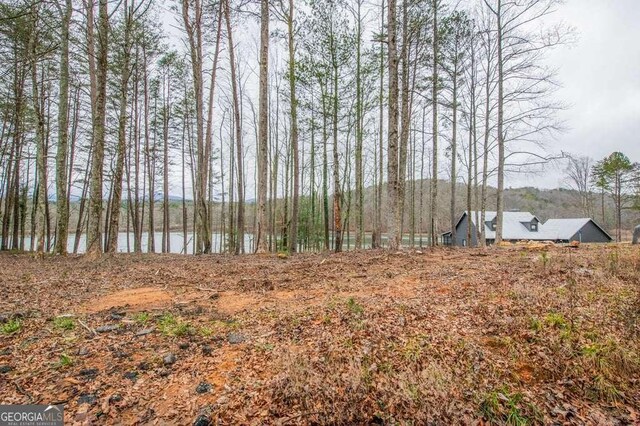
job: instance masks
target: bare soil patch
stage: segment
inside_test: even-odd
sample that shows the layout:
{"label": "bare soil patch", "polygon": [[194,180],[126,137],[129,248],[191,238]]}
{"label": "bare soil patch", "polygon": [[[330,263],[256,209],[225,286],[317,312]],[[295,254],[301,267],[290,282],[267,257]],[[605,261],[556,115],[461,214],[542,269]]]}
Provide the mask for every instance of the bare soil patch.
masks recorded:
{"label": "bare soil patch", "polygon": [[171,303],[172,299],[171,295],[167,292],[157,288],[144,287],[135,289],[118,291],[104,296],[99,296],[84,305],[80,308],[80,312],[89,313],[95,313],[120,308],[130,312],[145,310],[150,310],[166,308]]}

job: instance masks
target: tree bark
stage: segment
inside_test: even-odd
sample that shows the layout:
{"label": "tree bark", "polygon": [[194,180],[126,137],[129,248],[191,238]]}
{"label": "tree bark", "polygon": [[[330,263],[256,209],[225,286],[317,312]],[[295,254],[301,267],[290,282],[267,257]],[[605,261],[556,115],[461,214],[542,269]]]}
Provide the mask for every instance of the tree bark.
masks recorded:
{"label": "tree bark", "polygon": [[356,35],[357,39],[356,56],[356,135],[355,158],[355,217],[356,225],[355,248],[361,249],[364,236],[364,196],[363,173],[363,141],[364,137],[363,114],[362,78],[361,63],[362,35],[362,19],[361,12],[362,0],[357,0]]}
{"label": "tree bark", "polygon": [[[93,138],[92,142],[93,148],[93,157],[91,171],[91,177],[89,201],[87,247],[86,251],[88,255],[99,256],[102,252],[101,229],[101,223],[103,207],[102,192],[105,137],[106,102],[106,91],[107,75],[109,18],[107,4],[107,0],[99,0],[98,50],[95,83],[95,97],[93,105]],[[90,25],[91,40],[93,38],[93,29]],[[90,50],[89,57],[93,56]]]}
{"label": "tree bark", "polygon": [[432,82],[432,130],[433,134],[432,163],[430,212],[430,240],[431,246],[437,246],[437,235],[436,218],[438,194],[438,90],[438,67],[439,63],[438,56],[439,55],[438,16],[439,0],[433,0],[433,34],[432,41],[433,45]]}
{"label": "tree bark", "polygon": [[68,159],[68,116],[69,94],[69,44],[70,26],[73,9],[72,0],[66,0],[64,10],[62,14],[60,45],[59,98],[58,103],[58,143],[56,157],[56,192],[57,214],[56,245],[55,250],[56,254],[67,255],[67,250],[69,215],[69,208],[67,188],[67,176],[72,172],[67,173]]}
{"label": "tree bark", "polygon": [[266,208],[267,200],[268,176],[268,147],[269,142],[268,137],[269,133],[268,122],[268,108],[269,36],[269,0],[261,0],[261,34],[260,57],[259,105],[258,160],[258,170],[257,217],[257,226],[255,238],[257,242],[257,253],[264,253],[268,251],[266,236],[267,222]]}
{"label": "tree bark", "polygon": [[124,32],[123,61],[121,73],[119,100],[120,104],[119,108],[118,127],[118,140],[116,154],[116,164],[113,177],[110,219],[107,242],[105,251],[109,253],[114,253],[117,251],[122,192],[122,187],[124,167],[124,161],[126,153],[126,125],[128,118],[127,114],[128,98],[128,86],[130,74],[130,34],[133,17],[129,8],[128,0],[124,0]]}
{"label": "tree bark", "polygon": [[398,190],[398,79],[398,65],[396,31],[396,0],[389,0],[388,17],[388,61],[389,65],[388,126],[388,161],[387,165],[388,173],[388,181],[387,185],[388,197],[387,201],[388,205],[387,221],[388,227],[388,242],[390,250],[398,250],[400,246],[400,240],[398,234],[398,219],[397,221],[399,207]]}
{"label": "tree bark", "polygon": [[503,37],[502,14],[502,0],[498,0],[497,11],[497,37],[498,93],[498,116],[497,121],[498,143],[498,160],[497,193],[497,212],[496,225],[495,244],[501,244],[503,237],[504,194],[504,177],[505,155],[504,124],[504,88]]}
{"label": "tree bark", "polygon": [[287,25],[288,29],[289,72],[291,115],[291,147],[293,159],[292,163],[293,167],[292,210],[291,214],[289,238],[289,252],[294,254],[297,250],[298,240],[299,203],[300,181],[299,149],[298,144],[299,144],[297,108],[296,85],[295,57],[294,34],[293,22],[294,16],[294,0],[289,0],[289,9]]}
{"label": "tree bark", "polygon": [[233,44],[232,29],[230,18],[230,9],[229,0],[225,0],[225,14],[227,29],[228,42],[233,100],[233,109],[234,115],[236,151],[237,165],[237,191],[238,195],[237,216],[237,236],[235,248],[235,254],[239,254],[244,253],[244,234],[245,230],[244,203],[244,185],[242,129],[240,110],[240,102],[238,94],[237,79],[235,56],[235,49]]}

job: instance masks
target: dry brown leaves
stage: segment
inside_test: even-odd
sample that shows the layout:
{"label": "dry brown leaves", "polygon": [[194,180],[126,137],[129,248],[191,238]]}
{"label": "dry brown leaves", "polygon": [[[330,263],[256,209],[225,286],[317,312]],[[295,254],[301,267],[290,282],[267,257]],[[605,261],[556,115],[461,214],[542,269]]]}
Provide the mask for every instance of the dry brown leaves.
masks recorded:
{"label": "dry brown leaves", "polygon": [[[275,256],[113,256],[90,261],[81,257],[34,259],[28,255],[0,254],[4,295],[0,302],[0,403],[64,403],[69,423],[128,424],[189,424],[202,414],[216,424],[384,424],[391,423],[478,424],[489,423],[628,424],[640,421],[640,343],[640,253],[632,247],[582,245],[572,248],[544,245],[486,249],[406,251],[392,254],[382,251],[355,252],[336,255],[298,255],[281,260]],[[175,362],[165,363],[166,355],[175,354]]]}

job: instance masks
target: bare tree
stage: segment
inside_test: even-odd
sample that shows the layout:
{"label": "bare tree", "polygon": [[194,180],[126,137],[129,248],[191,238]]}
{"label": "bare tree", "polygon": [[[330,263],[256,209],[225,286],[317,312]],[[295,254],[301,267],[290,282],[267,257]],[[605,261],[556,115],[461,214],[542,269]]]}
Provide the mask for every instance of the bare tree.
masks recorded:
{"label": "bare tree", "polygon": [[290,103],[291,113],[291,145],[293,160],[293,174],[292,215],[290,220],[289,245],[289,252],[294,253],[297,251],[298,237],[299,205],[300,180],[299,149],[298,122],[296,88],[296,67],[295,56],[294,33],[294,4],[293,0],[289,0],[289,7],[287,17],[288,39],[289,65]]}
{"label": "bare tree", "polygon": [[[101,222],[103,209],[102,198],[104,151],[105,143],[106,95],[108,56],[109,17],[107,0],[99,0],[98,35],[97,66],[95,66],[95,77],[92,81],[92,93],[96,94],[92,98],[92,123],[93,137],[92,141],[93,153],[91,170],[88,220],[87,253],[95,256],[102,253]],[[88,26],[88,36],[90,65],[93,60],[93,24]],[[93,19],[93,4],[87,7],[91,12],[88,16],[88,21]],[[93,74],[90,68],[90,75]]]}
{"label": "bare tree", "polygon": [[269,133],[268,124],[268,95],[269,55],[269,0],[261,0],[261,34],[260,55],[259,112],[258,158],[257,161],[258,166],[257,217],[257,227],[255,236],[257,244],[257,253],[263,253],[268,250],[266,237],[267,221],[266,211],[268,180],[268,156],[269,142],[268,137]]}
{"label": "bare tree", "polygon": [[515,158],[522,155],[534,158],[523,162],[530,165],[549,162],[549,158],[534,152],[522,151],[515,146],[507,153],[506,143],[538,143],[535,138],[541,134],[550,134],[560,129],[555,113],[564,106],[550,101],[549,94],[557,87],[553,81],[554,71],[545,66],[542,60],[550,49],[567,42],[571,31],[560,24],[549,28],[531,30],[544,18],[552,14],[561,0],[526,0],[519,2],[500,0],[482,0],[495,19],[496,64],[497,70],[497,142],[498,143],[496,245],[502,241],[504,201],[505,172],[509,166],[522,167]]}
{"label": "bare tree", "polygon": [[400,246],[400,240],[397,217],[399,208],[398,187],[398,113],[398,61],[396,32],[397,26],[396,20],[397,8],[397,4],[396,0],[389,0],[388,13],[388,36],[387,40],[388,46],[389,77],[388,114],[388,161],[387,165],[388,173],[387,187],[388,195],[388,215],[387,219],[388,229],[388,241],[390,250],[397,250]]}
{"label": "bare tree", "polygon": [[57,211],[58,217],[56,235],[57,233],[55,253],[66,254],[67,250],[69,215],[69,208],[67,188],[68,172],[68,132],[69,116],[68,112],[69,96],[69,49],[70,27],[73,10],[72,0],[65,0],[65,8],[58,4],[58,9],[61,16],[60,57],[58,113],[58,143],[56,157],[56,189]]}
{"label": "bare tree", "polygon": [[229,53],[233,102],[234,123],[235,127],[236,156],[237,160],[237,190],[238,194],[237,213],[237,236],[235,250],[236,254],[244,253],[244,234],[245,228],[244,183],[243,156],[242,127],[240,109],[240,100],[238,92],[238,88],[235,53],[235,47],[233,43],[233,36],[230,15],[230,9],[229,0],[225,0],[225,15],[227,31]]}
{"label": "bare tree", "polygon": [[593,217],[593,198],[591,172],[593,165],[593,161],[590,157],[564,153],[567,163],[565,170],[566,180],[570,188],[578,192],[582,213],[587,217]]}
{"label": "bare tree", "polygon": [[202,27],[203,13],[201,0],[193,0],[193,17],[190,12],[191,0],[182,0],[182,12],[184,25],[188,39],[192,70],[195,99],[196,127],[196,160],[195,211],[196,253],[208,253],[211,249],[211,233],[209,229],[207,195],[207,172],[209,163],[206,153],[204,130],[204,107],[203,84],[203,42]]}

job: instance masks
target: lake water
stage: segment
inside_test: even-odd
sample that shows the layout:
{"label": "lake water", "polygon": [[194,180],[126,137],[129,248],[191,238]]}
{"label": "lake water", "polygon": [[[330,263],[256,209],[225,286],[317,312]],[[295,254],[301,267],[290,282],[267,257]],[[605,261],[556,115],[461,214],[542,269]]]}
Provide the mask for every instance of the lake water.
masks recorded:
{"label": "lake water", "polygon": [[[133,252],[134,246],[134,233],[119,232],[118,237],[118,252],[124,253]],[[170,232],[170,252],[176,254],[185,254],[184,247],[184,234],[180,232]],[[213,233],[212,238],[213,253],[220,253],[221,234]],[[162,232],[154,232],[154,238],[155,242],[154,247],[156,253],[161,253],[162,245]],[[148,239],[149,235],[148,232],[142,232],[141,248],[143,253],[149,253],[149,248]],[[187,243],[187,249],[186,254],[194,254],[193,233],[187,233],[186,237]],[[245,251],[250,253],[253,243],[253,234],[245,234]],[[78,253],[84,253],[86,250],[86,234],[82,234],[79,241],[78,249]],[[67,249],[69,253],[73,252],[75,241],[75,234],[69,234]],[[25,249],[29,251],[31,239],[28,235],[25,239]]]}
{"label": "lake water", "polygon": [[[187,248],[186,253],[183,248],[184,240],[184,234],[180,232],[170,232],[170,252],[175,254],[193,254],[193,233],[189,232],[186,236],[187,244]],[[124,253],[133,252],[134,246],[134,233],[119,232],[118,237],[118,252]],[[221,234],[217,233],[212,233],[212,253],[221,253]],[[253,234],[245,234],[245,253],[253,253],[253,248],[254,238]],[[156,253],[161,253],[162,243],[162,232],[155,232],[154,235],[155,242],[154,247]],[[142,232],[141,249],[143,253],[149,253],[148,232]],[[84,253],[86,250],[86,235],[82,234],[79,241],[78,253]],[[69,234],[67,250],[72,254],[75,241],[75,234]],[[352,234],[348,245],[346,235],[344,241],[344,251],[354,247],[355,243],[355,238]],[[371,238],[370,234],[366,234],[363,243],[364,247],[367,248],[371,246]],[[403,247],[410,247],[410,239],[406,234],[403,238]],[[25,239],[25,250],[29,250],[31,239],[28,235]],[[428,236],[423,234],[423,246],[428,246]],[[416,235],[415,244],[419,246],[419,235]],[[384,234],[382,240],[384,246],[386,246],[386,237]]]}

